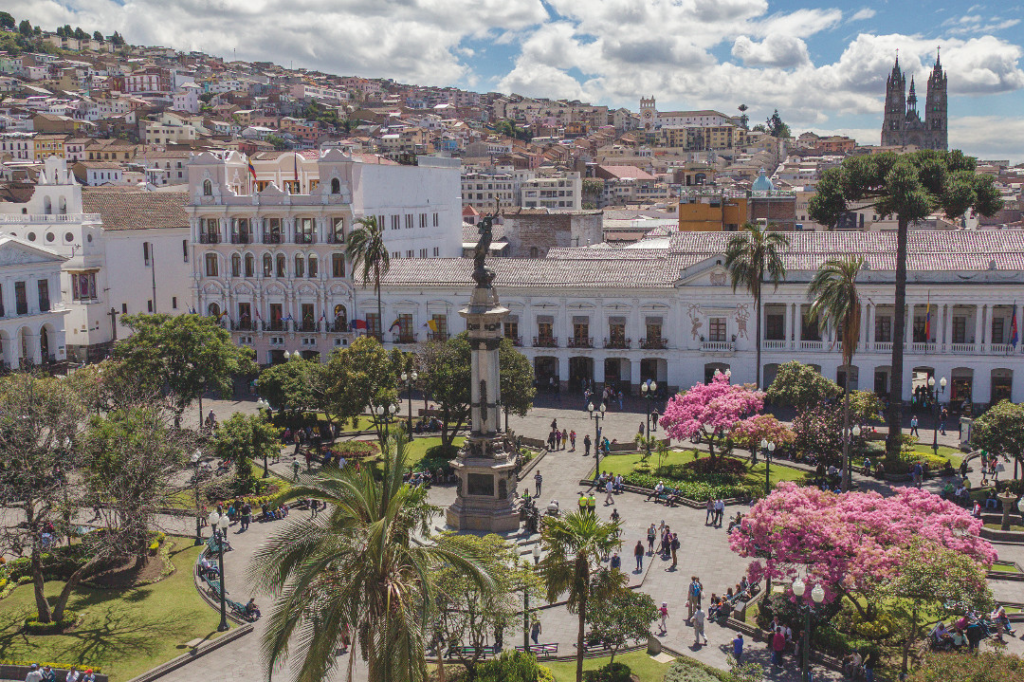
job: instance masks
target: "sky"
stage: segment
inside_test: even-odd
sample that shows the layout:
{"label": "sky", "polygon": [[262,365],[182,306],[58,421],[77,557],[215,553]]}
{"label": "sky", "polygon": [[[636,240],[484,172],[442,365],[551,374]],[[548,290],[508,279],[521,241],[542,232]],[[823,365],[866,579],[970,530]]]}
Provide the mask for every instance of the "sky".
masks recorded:
{"label": "sky", "polygon": [[265,60],[342,75],[392,78],[400,82],[580,100],[637,111],[640,96],[656,96],[658,110],[713,108],[732,115],[744,103],[753,122],[763,121],[776,107],[795,134],[807,130],[851,135],[863,144],[879,144],[885,82],[898,49],[903,72],[917,79],[922,113],[926,80],[939,49],[949,80],[950,146],[980,157],[1024,162],[1024,67],[1022,60],[1024,3],[899,0],[847,0],[821,3],[795,0],[5,0],[5,11],[51,30],[64,23],[109,34],[117,29],[130,43],[165,46],[248,60]]}

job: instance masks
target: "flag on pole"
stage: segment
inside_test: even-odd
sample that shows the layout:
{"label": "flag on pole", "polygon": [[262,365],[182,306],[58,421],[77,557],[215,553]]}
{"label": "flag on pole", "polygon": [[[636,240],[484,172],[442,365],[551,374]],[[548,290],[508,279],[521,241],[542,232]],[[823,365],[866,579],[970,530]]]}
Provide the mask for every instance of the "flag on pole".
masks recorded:
{"label": "flag on pole", "polygon": [[437,333],[438,329],[437,327],[437,323],[434,319],[430,319],[429,321],[428,319],[427,325],[432,333]]}
{"label": "flag on pole", "polygon": [[389,328],[389,332],[393,330],[393,329],[397,327],[400,329],[400,323],[399,318],[395,318],[395,319],[392,324]]}
{"label": "flag on pole", "polygon": [[365,320],[356,319],[351,322],[352,328],[356,330],[367,330],[367,324]]}
{"label": "flag on pole", "polygon": [[259,308],[257,307],[255,310],[255,318],[258,320],[262,320]]}
{"label": "flag on pole", "polygon": [[247,164],[248,170],[254,182],[256,181],[257,177],[256,171],[254,166],[251,161],[251,159],[247,158]]}
{"label": "flag on pole", "polygon": [[1012,316],[1010,326],[1010,344],[1015,349],[1019,341],[1016,308],[1016,302],[1014,302]]}

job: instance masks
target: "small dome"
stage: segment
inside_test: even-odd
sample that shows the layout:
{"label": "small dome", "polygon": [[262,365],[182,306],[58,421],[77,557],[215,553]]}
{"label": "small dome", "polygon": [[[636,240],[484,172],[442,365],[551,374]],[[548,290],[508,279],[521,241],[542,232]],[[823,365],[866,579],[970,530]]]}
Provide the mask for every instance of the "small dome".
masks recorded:
{"label": "small dome", "polygon": [[758,177],[754,182],[752,186],[752,191],[757,192],[765,192],[774,190],[774,186],[770,180],[766,177],[764,168],[761,168]]}

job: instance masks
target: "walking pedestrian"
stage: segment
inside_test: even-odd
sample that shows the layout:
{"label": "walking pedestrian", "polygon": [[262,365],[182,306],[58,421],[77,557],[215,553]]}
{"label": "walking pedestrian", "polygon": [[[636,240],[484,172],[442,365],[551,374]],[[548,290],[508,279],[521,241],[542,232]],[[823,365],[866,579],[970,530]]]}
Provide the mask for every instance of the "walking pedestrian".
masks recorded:
{"label": "walking pedestrian", "polygon": [[946,436],[946,423],[948,419],[948,413],[947,408],[943,407],[940,413],[940,423],[939,427],[941,435]]}
{"label": "walking pedestrian", "polygon": [[[299,480],[299,473],[301,466],[297,459],[292,462],[293,476],[293,481],[298,482]],[[308,458],[308,452],[307,455]]]}
{"label": "walking pedestrian", "polygon": [[669,570],[675,570],[677,566],[677,552],[680,547],[680,543],[677,534],[673,533],[672,532],[670,540],[670,546],[672,559],[672,563]]}
{"label": "walking pedestrian", "polygon": [[562,433],[556,429],[553,433],[555,442],[555,449],[561,449]]}
{"label": "walking pedestrian", "polygon": [[567,430],[563,429],[561,435],[561,447],[564,451],[568,446],[569,438],[569,434]]}
{"label": "walking pedestrian", "polygon": [[543,477],[539,470],[534,476],[535,484],[535,496],[539,498],[541,494]]}
{"label": "walking pedestrian", "polygon": [[703,638],[705,645],[709,643],[704,632],[705,618],[705,613],[699,605],[693,615],[692,622],[694,632],[695,640],[694,644],[698,646],[702,643],[699,641]]}
{"label": "walking pedestrian", "polygon": [[570,443],[571,446],[570,451],[575,453],[576,447],[576,440],[577,436],[575,430],[572,430],[569,435]]}
{"label": "walking pedestrian", "polygon": [[614,499],[613,495],[614,487],[613,483],[610,478],[605,485],[605,491],[606,495],[605,502],[605,506],[608,506],[614,504]]}
{"label": "walking pedestrian", "polygon": [[732,640],[733,650],[733,658],[735,659],[737,666],[742,664],[743,647],[744,643],[742,633],[738,633],[736,637]]}
{"label": "walking pedestrian", "polygon": [[662,602],[660,609],[659,607],[660,623],[660,633],[658,634],[665,635],[667,632],[667,621],[669,613],[667,606],[667,602]]}
{"label": "walking pedestrian", "polygon": [[247,530],[251,522],[252,508],[250,504],[247,502],[243,504],[241,511],[240,526],[241,531]]}
{"label": "walking pedestrian", "polygon": [[911,420],[910,425],[910,435],[920,437],[918,426],[918,419],[916,415],[914,415]]}
{"label": "walking pedestrian", "polygon": [[530,633],[532,641],[535,645],[539,643],[539,637],[542,631],[542,627],[539,620],[534,620],[532,624]]}
{"label": "walking pedestrian", "polygon": [[589,434],[585,436],[583,443],[584,447],[584,456],[589,457],[591,446],[591,440]]}
{"label": "walking pedestrian", "polygon": [[653,556],[654,550],[654,543],[657,536],[656,526],[653,522],[647,530],[648,549],[649,553]]}
{"label": "walking pedestrian", "polygon": [[713,498],[709,497],[706,503],[706,517],[705,524],[706,526],[714,522],[715,508],[715,502]]}
{"label": "walking pedestrian", "polygon": [[624,410],[623,409],[623,405],[624,395],[621,389],[618,392],[617,397],[620,411]]}
{"label": "walking pedestrian", "polygon": [[786,639],[781,627],[777,627],[771,641],[772,651],[772,661],[773,665],[781,666],[783,662],[783,654],[786,644]]}
{"label": "walking pedestrian", "polygon": [[723,498],[718,498],[715,503],[715,525],[720,528],[722,524],[723,520],[725,504]]}
{"label": "walking pedestrian", "polygon": [[643,571],[643,566],[644,550],[642,541],[638,540],[638,541],[634,549],[634,554],[636,565],[636,570],[635,572],[639,573]]}
{"label": "walking pedestrian", "polygon": [[693,618],[693,615],[700,606],[701,602],[701,598],[702,586],[697,576],[691,576],[691,582],[688,588],[688,600],[689,604],[688,615],[688,621]]}

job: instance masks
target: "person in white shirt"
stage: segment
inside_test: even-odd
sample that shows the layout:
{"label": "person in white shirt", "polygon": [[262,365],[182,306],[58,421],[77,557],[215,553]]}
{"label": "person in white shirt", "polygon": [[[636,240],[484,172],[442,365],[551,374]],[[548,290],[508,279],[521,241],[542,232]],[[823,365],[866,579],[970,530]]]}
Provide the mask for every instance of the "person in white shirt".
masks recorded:
{"label": "person in white shirt", "polygon": [[78,682],[81,676],[76,667],[72,667],[70,671],[66,674],[65,682]]}
{"label": "person in white shirt", "polygon": [[42,682],[43,678],[42,672],[40,670],[38,664],[33,663],[30,668],[30,672],[26,675],[25,682]]}

